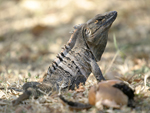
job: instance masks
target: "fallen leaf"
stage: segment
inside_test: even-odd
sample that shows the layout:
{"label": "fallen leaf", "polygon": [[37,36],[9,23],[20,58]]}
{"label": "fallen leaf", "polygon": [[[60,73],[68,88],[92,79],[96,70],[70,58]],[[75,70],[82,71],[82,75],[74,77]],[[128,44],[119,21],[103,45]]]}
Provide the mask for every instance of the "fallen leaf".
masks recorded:
{"label": "fallen leaf", "polygon": [[0,90],[0,98],[1,98],[6,94],[4,92]]}

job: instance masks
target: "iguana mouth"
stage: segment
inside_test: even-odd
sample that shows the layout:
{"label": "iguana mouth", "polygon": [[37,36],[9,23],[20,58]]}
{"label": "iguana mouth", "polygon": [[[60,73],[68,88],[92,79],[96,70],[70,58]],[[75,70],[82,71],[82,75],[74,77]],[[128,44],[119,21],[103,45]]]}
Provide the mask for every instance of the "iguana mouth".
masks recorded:
{"label": "iguana mouth", "polygon": [[[106,20],[101,26],[102,26],[108,23],[112,23],[116,18],[117,16],[117,12],[115,11],[110,12],[110,16],[112,13],[113,15]],[[106,18],[107,18],[107,17],[106,16]]]}

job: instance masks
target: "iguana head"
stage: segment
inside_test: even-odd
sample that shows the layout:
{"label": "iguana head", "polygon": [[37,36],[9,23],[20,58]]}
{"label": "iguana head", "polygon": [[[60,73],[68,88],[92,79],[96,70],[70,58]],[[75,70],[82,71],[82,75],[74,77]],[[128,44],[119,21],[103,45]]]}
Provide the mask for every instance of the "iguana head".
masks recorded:
{"label": "iguana head", "polygon": [[110,11],[112,12],[107,12],[103,14],[99,14],[97,15],[93,18],[88,21],[87,22],[82,29],[83,37],[89,49],[90,49],[94,56],[97,62],[98,61],[100,60],[102,54],[103,54],[105,47],[107,43],[108,33],[108,31],[112,23],[113,23],[117,16],[117,12],[115,11]]}

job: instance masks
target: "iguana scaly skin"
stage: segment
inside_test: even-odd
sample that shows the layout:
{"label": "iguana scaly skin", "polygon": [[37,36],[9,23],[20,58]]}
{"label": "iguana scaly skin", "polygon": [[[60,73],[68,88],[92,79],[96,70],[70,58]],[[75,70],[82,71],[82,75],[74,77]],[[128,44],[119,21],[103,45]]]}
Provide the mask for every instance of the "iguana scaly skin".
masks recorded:
{"label": "iguana scaly skin", "polygon": [[[107,41],[108,35],[108,31],[110,27],[116,18],[117,17],[117,13],[116,11],[112,11],[103,14],[99,14],[85,23],[79,25],[74,27],[75,30],[73,32],[70,39],[59,54],[58,54],[56,58],[48,69],[47,75],[44,79],[42,83],[34,82],[28,82],[23,85],[24,92],[22,96],[22,97],[26,97],[25,99],[29,97],[31,94],[35,96],[41,93],[41,92],[46,93],[50,91],[58,91],[61,89],[69,88],[70,89],[74,89],[74,87],[79,85],[80,83],[84,84],[91,72],[92,72],[98,81],[105,80],[99,67],[97,63],[100,60],[105,48]],[[21,95],[17,100],[13,101],[14,105],[19,103],[21,100]]]}

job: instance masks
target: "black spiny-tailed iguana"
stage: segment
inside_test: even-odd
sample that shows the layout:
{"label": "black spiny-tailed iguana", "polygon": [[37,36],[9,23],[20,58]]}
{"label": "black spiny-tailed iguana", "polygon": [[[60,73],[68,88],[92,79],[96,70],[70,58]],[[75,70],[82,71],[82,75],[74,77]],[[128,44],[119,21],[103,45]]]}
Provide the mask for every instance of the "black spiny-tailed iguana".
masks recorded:
{"label": "black spiny-tailed iguana", "polygon": [[108,31],[110,27],[116,18],[117,17],[117,13],[116,11],[113,11],[102,14],[99,14],[85,23],[79,25],[74,27],[74,31],[70,39],[59,54],[58,54],[56,59],[54,60],[52,64],[48,69],[47,75],[44,79],[42,83],[34,82],[28,82],[23,85],[24,93],[17,99],[13,101],[14,106],[15,105],[19,103],[23,100],[29,98],[30,94],[36,96],[42,92],[47,93],[51,91],[59,91],[60,89],[64,89],[68,87],[70,89],[74,89],[74,87],[79,85],[80,83],[84,84],[91,72],[92,72],[98,81],[104,80],[104,78],[100,69],[97,63],[100,60],[105,48],[107,41],[108,35]]}

